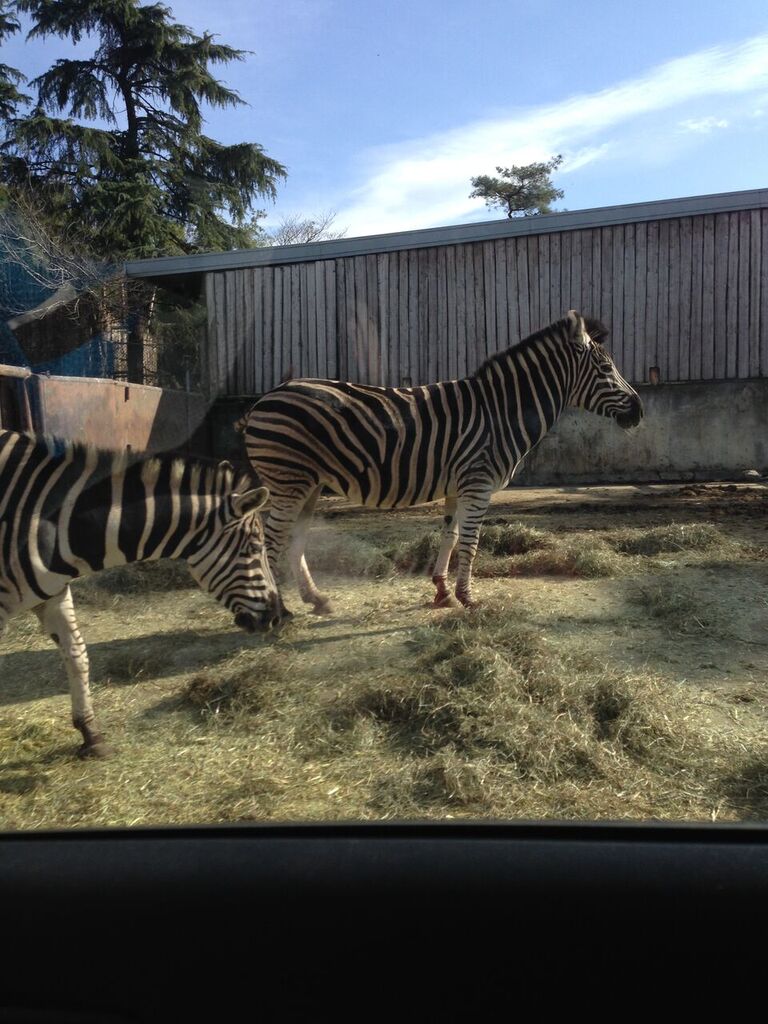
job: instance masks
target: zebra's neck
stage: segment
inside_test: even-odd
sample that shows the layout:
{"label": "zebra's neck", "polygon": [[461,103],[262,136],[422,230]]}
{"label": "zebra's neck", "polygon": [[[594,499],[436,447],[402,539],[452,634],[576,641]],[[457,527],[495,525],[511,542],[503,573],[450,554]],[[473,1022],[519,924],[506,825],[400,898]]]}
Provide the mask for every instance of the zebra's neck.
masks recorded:
{"label": "zebra's neck", "polygon": [[489,358],[475,375],[482,383],[489,415],[499,443],[507,456],[506,461],[513,466],[544,437],[557,421],[570,400],[574,377],[574,364],[554,331],[539,333],[512,347]]}
{"label": "zebra's neck", "polygon": [[[103,506],[86,499],[75,504],[68,531],[75,555],[84,560],[94,569],[99,568],[99,561],[106,568],[137,561],[187,558],[203,544],[216,526],[232,488],[232,474],[230,470],[160,456],[113,472],[103,485]],[[93,535],[88,535],[93,524]]]}

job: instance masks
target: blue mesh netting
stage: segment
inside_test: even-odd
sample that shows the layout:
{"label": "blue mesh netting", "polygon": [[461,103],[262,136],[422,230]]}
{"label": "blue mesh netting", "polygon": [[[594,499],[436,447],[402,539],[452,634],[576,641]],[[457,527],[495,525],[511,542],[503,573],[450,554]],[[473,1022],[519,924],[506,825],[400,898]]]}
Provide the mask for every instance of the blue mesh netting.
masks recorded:
{"label": "blue mesh netting", "polygon": [[54,289],[45,287],[19,262],[0,260],[0,363],[28,367],[37,372],[69,376],[111,377],[114,371],[115,358],[113,343],[100,335],[96,335],[78,348],[48,362],[35,364],[30,361],[13,331],[6,322],[21,310],[31,310],[54,294]]}
{"label": "blue mesh netting", "polygon": [[52,361],[34,364],[31,368],[38,373],[49,373],[53,375],[85,377],[112,377],[115,369],[115,359],[114,344],[97,335],[81,346]]}
{"label": "blue mesh netting", "polygon": [[13,332],[5,322],[21,309],[32,309],[51,295],[52,291],[43,287],[20,264],[13,262],[0,262],[0,361],[7,364],[24,366],[28,365],[26,357]]}

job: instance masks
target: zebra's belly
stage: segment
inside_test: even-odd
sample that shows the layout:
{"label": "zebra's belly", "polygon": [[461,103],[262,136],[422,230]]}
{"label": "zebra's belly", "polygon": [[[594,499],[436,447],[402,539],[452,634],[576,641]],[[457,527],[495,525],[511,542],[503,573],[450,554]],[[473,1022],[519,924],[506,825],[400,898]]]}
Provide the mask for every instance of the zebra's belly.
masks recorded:
{"label": "zebra's belly", "polygon": [[399,488],[391,487],[385,491],[380,485],[380,479],[375,476],[371,481],[349,480],[344,481],[329,477],[321,480],[321,485],[335,494],[348,500],[352,505],[369,508],[392,509],[416,507],[449,498],[456,498],[464,491],[472,492],[479,490],[491,494],[506,487],[514,473],[514,469],[508,473],[505,469],[503,478],[495,474],[482,473],[482,481],[469,480],[463,488],[452,473],[437,481],[413,481]]}
{"label": "zebra's belly", "polygon": [[415,498],[404,496],[397,499],[387,498],[377,501],[368,501],[363,504],[367,507],[372,507],[384,509],[397,509],[414,507],[427,504],[444,499],[447,495],[445,490],[436,491],[431,497],[422,497],[420,496]]}
{"label": "zebra's belly", "polygon": [[410,482],[400,487],[391,486],[387,491],[381,487],[379,478],[369,482],[349,481],[345,487],[337,481],[327,481],[328,488],[340,496],[344,497],[354,505],[369,508],[393,509],[414,507],[441,500],[455,491],[452,480],[427,483],[423,481]]}

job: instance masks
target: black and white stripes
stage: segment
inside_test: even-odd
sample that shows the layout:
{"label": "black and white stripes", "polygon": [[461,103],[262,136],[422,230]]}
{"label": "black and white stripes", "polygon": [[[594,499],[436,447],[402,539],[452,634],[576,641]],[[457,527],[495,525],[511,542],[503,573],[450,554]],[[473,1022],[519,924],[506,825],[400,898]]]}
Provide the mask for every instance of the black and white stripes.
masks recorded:
{"label": "black and white stripes", "polygon": [[87,653],[77,626],[69,585],[72,579],[126,563],[164,558],[185,559],[198,584],[232,612],[238,625],[250,631],[277,623],[281,615],[281,604],[264,549],[260,510],[269,495],[265,488],[253,488],[248,476],[237,476],[231,466],[162,456],[135,458],[68,443],[0,430],[0,635],[11,616],[33,608],[46,631],[59,646],[70,682],[74,723],[84,736],[83,753],[102,753],[103,746],[91,707]]}
{"label": "black and white stripes", "polygon": [[571,311],[563,319],[487,360],[471,378],[411,388],[385,388],[325,380],[292,380],[260,398],[244,421],[245,441],[250,463],[271,492],[271,512],[264,530],[273,570],[290,537],[289,559],[303,599],[318,612],[328,611],[328,601],[316,589],[304,558],[304,541],[313,509],[323,486],[359,505],[384,508],[404,507],[446,498],[446,522],[443,541],[433,574],[437,591],[436,604],[451,603],[445,580],[450,555],[458,539],[459,555],[456,596],[464,605],[471,605],[471,571],[481,522],[493,492],[507,485],[524,456],[542,439],[568,405],[615,418],[622,427],[638,424],[643,408],[634,389],[622,378],[600,341],[608,333],[601,324]]}

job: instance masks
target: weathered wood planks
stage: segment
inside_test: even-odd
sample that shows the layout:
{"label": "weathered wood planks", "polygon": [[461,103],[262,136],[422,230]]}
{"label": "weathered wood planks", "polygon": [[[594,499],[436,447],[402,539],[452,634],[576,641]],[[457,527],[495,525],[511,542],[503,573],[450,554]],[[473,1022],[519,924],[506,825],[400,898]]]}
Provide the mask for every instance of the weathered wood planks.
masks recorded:
{"label": "weathered wood planks", "polygon": [[751,378],[768,374],[768,210],[747,210],[672,218],[392,252],[216,272],[206,275],[207,329],[202,362],[209,389],[222,394],[254,394],[270,389],[291,367],[295,376],[330,377],[383,385],[419,384],[468,375],[489,355],[557,319],[571,307],[603,320],[611,331],[608,344],[623,373],[634,382],[647,381],[649,366],[660,366],[662,381]]}

